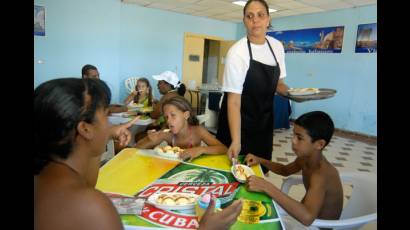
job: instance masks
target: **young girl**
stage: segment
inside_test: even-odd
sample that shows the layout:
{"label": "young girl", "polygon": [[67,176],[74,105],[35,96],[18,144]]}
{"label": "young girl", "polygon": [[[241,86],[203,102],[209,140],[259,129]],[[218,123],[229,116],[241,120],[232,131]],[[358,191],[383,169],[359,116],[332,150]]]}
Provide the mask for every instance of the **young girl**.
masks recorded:
{"label": "young girl", "polygon": [[[212,135],[202,126],[198,125],[198,121],[194,115],[192,115],[192,108],[189,102],[183,97],[179,96],[175,96],[163,102],[163,112],[169,128],[169,132],[164,131],[164,130],[149,132],[146,137],[138,142],[135,147],[140,148],[153,148],[165,140],[170,146],[177,146],[185,150],[178,156],[184,160],[191,160],[203,154],[224,154],[227,150],[226,146],[224,145]],[[208,146],[201,146],[201,141],[205,142]]]}
{"label": "young girl", "polygon": [[137,80],[137,83],[135,87],[135,91],[134,91],[124,100],[124,104],[128,105],[129,103],[133,102],[137,104],[143,104],[143,107],[151,107],[152,105],[153,100],[152,89],[149,82],[146,78],[141,78]]}

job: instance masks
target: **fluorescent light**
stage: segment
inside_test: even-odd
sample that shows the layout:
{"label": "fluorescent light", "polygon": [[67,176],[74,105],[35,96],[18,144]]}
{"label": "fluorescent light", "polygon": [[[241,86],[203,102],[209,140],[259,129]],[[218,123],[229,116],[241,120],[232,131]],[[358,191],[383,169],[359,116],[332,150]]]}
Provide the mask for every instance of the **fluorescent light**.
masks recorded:
{"label": "fluorescent light", "polygon": [[247,1],[235,1],[231,3],[242,6],[245,6]]}
{"label": "fluorescent light", "polygon": [[[245,6],[247,1],[243,0],[239,1],[235,1],[231,3],[238,5],[239,5],[243,7]],[[275,9],[270,8],[268,9],[270,14],[271,13],[278,11]]]}

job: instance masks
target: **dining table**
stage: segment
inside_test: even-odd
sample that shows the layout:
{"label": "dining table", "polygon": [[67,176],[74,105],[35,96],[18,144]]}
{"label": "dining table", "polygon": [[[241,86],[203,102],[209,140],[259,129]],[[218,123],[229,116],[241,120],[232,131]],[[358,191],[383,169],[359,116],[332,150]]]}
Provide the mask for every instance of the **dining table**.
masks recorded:
{"label": "dining table", "polygon": [[[188,212],[164,209],[154,203],[150,202],[150,197],[166,192],[183,192],[199,196],[208,193],[220,200],[223,208],[228,207],[235,199],[242,199],[243,205],[242,210],[236,221],[229,229],[265,229],[276,230],[285,229],[276,204],[270,197],[263,193],[248,191],[245,184],[238,182],[232,174],[232,165],[226,154],[204,154],[190,161],[183,161],[177,157],[164,155],[154,149],[125,148],[100,168],[96,188],[107,195],[114,203],[114,199],[135,199],[139,204],[139,211],[120,210],[118,203],[115,203],[123,225],[125,229],[162,229],[166,228],[179,229],[198,229],[199,221],[196,212]],[[250,167],[256,176],[264,177],[260,165]],[[239,163],[243,162],[243,157],[239,157]]]}

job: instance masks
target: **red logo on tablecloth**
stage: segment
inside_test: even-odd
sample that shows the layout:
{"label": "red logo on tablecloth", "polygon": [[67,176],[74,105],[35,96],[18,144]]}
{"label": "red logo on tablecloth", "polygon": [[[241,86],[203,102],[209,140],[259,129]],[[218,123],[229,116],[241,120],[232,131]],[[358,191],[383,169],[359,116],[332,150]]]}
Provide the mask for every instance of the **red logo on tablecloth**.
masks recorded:
{"label": "red logo on tablecloth", "polygon": [[197,216],[189,216],[181,215],[171,212],[169,212],[165,210],[159,209],[152,205],[145,203],[145,204],[140,216],[150,222],[161,225],[165,227],[168,227],[184,229],[197,229],[199,226]]}
{"label": "red logo on tablecloth", "polygon": [[206,193],[210,193],[216,197],[222,197],[230,195],[235,192],[235,190],[238,186],[240,182],[232,182],[234,183],[222,184],[212,184],[202,185],[168,184],[154,184],[137,194],[137,197],[146,198],[150,196],[155,193],[168,192],[176,192],[189,193],[193,194],[202,195]]}

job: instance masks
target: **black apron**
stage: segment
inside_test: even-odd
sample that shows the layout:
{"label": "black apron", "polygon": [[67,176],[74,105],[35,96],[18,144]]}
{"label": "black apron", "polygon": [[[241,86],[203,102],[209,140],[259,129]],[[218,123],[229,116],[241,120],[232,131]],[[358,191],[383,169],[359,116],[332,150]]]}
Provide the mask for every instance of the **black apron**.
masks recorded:
{"label": "black apron", "polygon": [[[273,102],[280,73],[279,63],[274,53],[268,40],[266,40],[276,62],[276,66],[270,66],[254,60],[253,59],[250,42],[248,38],[247,42],[250,58],[249,68],[246,75],[241,96],[241,148],[240,155],[245,155],[250,153],[268,160],[272,160],[273,130]],[[227,93],[225,91],[218,119],[218,128],[216,137],[229,148],[232,142],[230,132],[227,114]],[[268,170],[264,167],[262,168],[265,174]]]}

